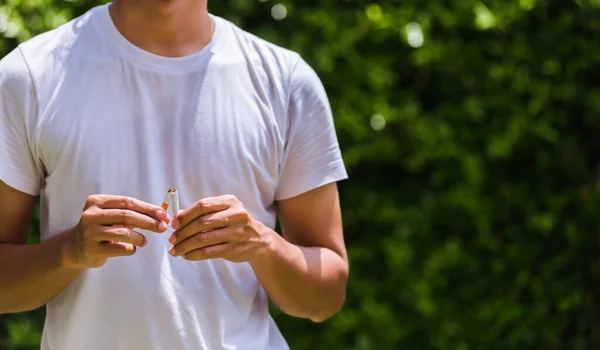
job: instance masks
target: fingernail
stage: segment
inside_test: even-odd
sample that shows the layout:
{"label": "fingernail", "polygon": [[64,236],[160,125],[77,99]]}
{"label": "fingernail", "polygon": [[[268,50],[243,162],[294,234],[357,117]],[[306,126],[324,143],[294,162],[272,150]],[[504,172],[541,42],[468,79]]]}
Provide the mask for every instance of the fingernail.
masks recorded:
{"label": "fingernail", "polygon": [[176,256],[175,250],[173,245],[169,250],[170,251],[168,251],[170,255],[175,256]]}
{"label": "fingernail", "polygon": [[161,218],[166,218],[167,216],[167,215],[166,211],[162,210],[163,209],[158,209],[156,213],[157,216]]}
{"label": "fingernail", "polygon": [[146,238],[145,238],[143,243],[142,243],[141,247],[145,247],[146,246],[148,242]]}
{"label": "fingernail", "polygon": [[173,230],[174,229],[178,229],[179,227],[179,222],[176,218],[172,223]]}
{"label": "fingernail", "polygon": [[167,224],[163,221],[161,221],[159,225],[159,230],[162,231],[166,231],[167,229]]}
{"label": "fingernail", "polygon": [[170,239],[168,239],[171,244],[175,244],[176,240],[175,235],[172,235],[168,238]]}

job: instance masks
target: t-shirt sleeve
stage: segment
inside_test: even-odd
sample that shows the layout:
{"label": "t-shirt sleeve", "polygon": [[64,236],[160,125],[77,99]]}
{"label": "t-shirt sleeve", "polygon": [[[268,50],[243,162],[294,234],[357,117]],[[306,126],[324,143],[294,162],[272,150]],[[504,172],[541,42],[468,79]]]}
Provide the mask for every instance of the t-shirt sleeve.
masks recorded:
{"label": "t-shirt sleeve", "polygon": [[342,158],[331,109],[326,92],[322,83],[316,73],[302,58],[299,58],[291,74],[289,95],[287,136],[275,196],[276,200],[288,199],[332,182],[337,182],[349,178]]}
{"label": "t-shirt sleeve", "polygon": [[18,48],[0,60],[0,180],[9,186],[25,193],[36,196],[40,193],[42,178],[41,166],[32,152],[31,141],[32,131],[37,111],[37,105],[33,83],[24,58]]}

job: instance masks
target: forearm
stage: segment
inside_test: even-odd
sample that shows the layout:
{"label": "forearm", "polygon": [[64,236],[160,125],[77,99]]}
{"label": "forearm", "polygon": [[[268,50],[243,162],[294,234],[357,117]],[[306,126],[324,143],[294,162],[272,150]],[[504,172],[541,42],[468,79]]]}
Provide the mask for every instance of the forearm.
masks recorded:
{"label": "forearm", "polygon": [[63,251],[69,243],[69,232],[65,232],[39,244],[31,245],[0,244],[0,314],[28,311],[39,307],[51,300],[75,279],[81,273],[82,269],[71,269],[62,267]]}
{"label": "forearm", "polygon": [[308,318],[316,322],[320,322],[332,316],[342,308],[345,298],[346,287],[348,276],[348,264],[341,256],[329,249],[318,247],[301,247],[288,242],[276,233],[272,231],[273,243],[271,249],[251,263],[257,277],[274,304],[285,313],[297,317]]}

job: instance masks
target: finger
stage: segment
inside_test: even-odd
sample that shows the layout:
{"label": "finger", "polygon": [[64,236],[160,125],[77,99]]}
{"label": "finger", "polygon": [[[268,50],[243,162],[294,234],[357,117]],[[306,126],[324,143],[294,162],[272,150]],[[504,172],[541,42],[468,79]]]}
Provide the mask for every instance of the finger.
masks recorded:
{"label": "finger", "polygon": [[131,226],[116,224],[117,225],[113,225],[113,227],[126,227],[131,229],[135,229],[135,227]]}
{"label": "finger", "polygon": [[159,220],[134,211],[123,209],[105,209],[99,211],[96,215],[96,222],[101,225],[124,225],[128,227],[133,227],[137,228],[161,233],[167,230],[167,225],[165,221]]}
{"label": "finger", "polygon": [[228,209],[233,203],[232,196],[220,196],[218,197],[211,197],[202,199],[198,201],[191,206],[179,212],[177,218],[174,218],[172,225],[175,230],[186,225],[198,217],[203,215]]}
{"label": "finger", "polygon": [[185,254],[188,252],[205,247],[215,245],[232,241],[233,235],[233,230],[229,228],[221,229],[198,233],[179,243],[174,245],[169,249],[169,253],[173,256],[180,256]]}
{"label": "finger", "polygon": [[136,253],[136,246],[131,244],[118,242],[106,242],[104,243],[100,243],[100,251],[103,257],[130,256]]}
{"label": "finger", "polygon": [[231,254],[231,252],[235,250],[234,244],[230,243],[224,243],[220,244],[197,249],[187,253],[182,257],[187,260],[196,261],[221,258],[225,258]]}
{"label": "finger", "polygon": [[115,227],[105,226],[100,228],[100,232],[95,237],[97,241],[101,241],[118,242],[127,243],[135,245],[139,247],[144,247],[147,243],[146,237],[140,233],[137,232],[129,228],[123,227]]}
{"label": "finger", "polygon": [[231,216],[231,211],[229,209],[218,212],[210,213],[199,217],[182,227],[172,233],[168,241],[172,244],[176,244],[185,240],[198,233],[209,230],[224,228],[230,225],[232,221]]}
{"label": "finger", "polygon": [[159,206],[130,197],[109,195],[99,195],[94,197],[95,202],[98,207],[104,209],[124,209],[134,211],[149,216],[158,220],[164,220],[168,222],[169,218],[167,212]]}

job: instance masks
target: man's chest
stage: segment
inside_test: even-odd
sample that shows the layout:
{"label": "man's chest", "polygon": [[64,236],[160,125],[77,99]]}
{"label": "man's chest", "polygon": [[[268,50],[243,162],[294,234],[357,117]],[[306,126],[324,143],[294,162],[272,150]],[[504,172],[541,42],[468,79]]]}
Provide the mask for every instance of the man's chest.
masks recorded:
{"label": "man's chest", "polygon": [[79,186],[96,190],[122,190],[123,178],[147,178],[151,181],[177,182],[188,181],[191,186],[216,187],[217,182],[274,184],[284,144],[281,130],[272,101],[247,84],[232,84],[230,78],[223,81],[209,74],[183,76],[133,75],[109,73],[92,70],[82,77],[65,78],[45,107],[36,139],[36,145],[49,181],[58,181],[55,176],[64,177],[67,173],[78,174]]}

